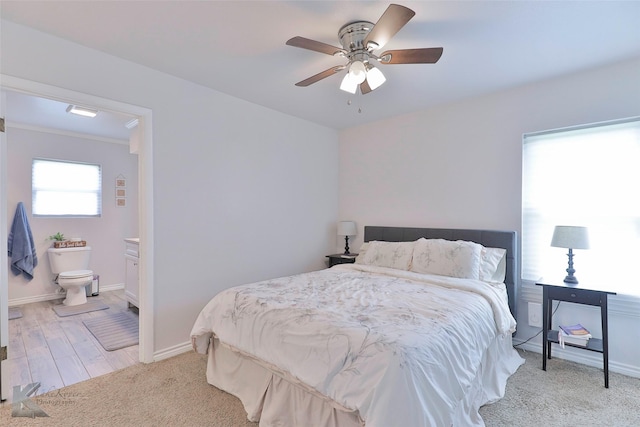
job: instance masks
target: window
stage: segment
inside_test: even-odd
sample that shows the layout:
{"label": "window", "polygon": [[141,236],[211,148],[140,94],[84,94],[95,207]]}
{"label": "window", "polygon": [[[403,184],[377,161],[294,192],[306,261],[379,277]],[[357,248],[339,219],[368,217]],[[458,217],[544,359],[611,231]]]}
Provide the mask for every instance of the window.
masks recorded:
{"label": "window", "polygon": [[555,225],[588,226],[590,245],[589,250],[574,250],[574,267],[579,281],[603,285],[615,283],[612,290],[625,294],[624,285],[636,288],[635,281],[629,281],[627,270],[633,268],[640,260],[640,118],[525,135],[523,143],[522,238],[522,277],[526,280],[565,278],[567,266],[567,250],[550,246]]}
{"label": "window", "polygon": [[101,216],[101,169],[100,165],[44,159],[34,159],[32,166],[32,206],[34,216],[79,217],[77,216],[97,217]]}

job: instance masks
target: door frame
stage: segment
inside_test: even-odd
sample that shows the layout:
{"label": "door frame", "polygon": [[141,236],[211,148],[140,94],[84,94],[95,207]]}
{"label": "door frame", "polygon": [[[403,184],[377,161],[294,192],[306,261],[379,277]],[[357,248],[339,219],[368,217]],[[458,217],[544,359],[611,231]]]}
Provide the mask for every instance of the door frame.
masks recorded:
{"label": "door frame", "polygon": [[[100,109],[129,114],[137,117],[140,134],[138,156],[139,197],[138,202],[138,224],[140,243],[140,278],[139,300],[140,304],[139,362],[150,363],[154,361],[154,229],[153,202],[153,165],[152,110],[147,108],[58,87],[0,74],[0,89],[20,92],[72,104],[90,105]],[[8,275],[5,267],[0,274],[0,346],[8,340]],[[0,179],[0,241],[6,241],[8,228],[7,193],[6,179]],[[6,177],[6,138],[0,137],[0,177]],[[6,266],[8,261],[6,251],[0,251],[0,261]]]}
{"label": "door frame", "polygon": [[[9,393],[7,380],[8,374],[6,366],[8,364],[3,363],[9,343],[8,324],[8,254],[6,249],[2,246],[0,252],[0,352],[3,352],[0,356],[0,401],[4,400],[5,396]],[[4,130],[0,134],[0,242],[7,242],[8,235],[7,187],[7,158],[6,160],[7,153],[6,136]],[[4,119],[6,99],[4,92],[0,92],[0,118]]]}

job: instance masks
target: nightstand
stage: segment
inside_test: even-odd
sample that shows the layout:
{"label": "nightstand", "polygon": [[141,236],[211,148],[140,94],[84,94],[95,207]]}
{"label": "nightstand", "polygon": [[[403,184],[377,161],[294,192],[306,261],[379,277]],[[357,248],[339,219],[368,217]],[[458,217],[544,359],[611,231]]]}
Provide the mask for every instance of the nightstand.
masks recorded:
{"label": "nightstand", "polygon": [[334,254],[328,255],[325,257],[329,258],[329,267],[331,267],[337,264],[351,263],[355,263],[355,259],[358,254],[351,253],[350,255],[338,254]]}
{"label": "nightstand", "polygon": [[535,283],[543,288],[543,339],[542,343],[543,351],[543,364],[542,369],[546,371],[546,366],[547,358],[551,360],[551,343],[559,343],[558,336],[558,331],[552,329],[552,301],[555,300],[600,307],[602,330],[602,339],[590,338],[586,347],[565,343],[566,346],[602,353],[603,357],[604,382],[605,388],[609,388],[608,353],[608,322],[607,303],[608,295],[616,295],[616,293],[583,286],[582,284],[574,285],[560,282],[558,283]]}

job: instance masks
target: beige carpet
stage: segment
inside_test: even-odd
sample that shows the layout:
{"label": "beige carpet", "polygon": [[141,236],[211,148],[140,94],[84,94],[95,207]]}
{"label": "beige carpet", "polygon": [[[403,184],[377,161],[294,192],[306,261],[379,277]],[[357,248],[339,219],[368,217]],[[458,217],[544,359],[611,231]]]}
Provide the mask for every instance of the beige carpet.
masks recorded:
{"label": "beige carpet", "polygon": [[[48,414],[48,418],[25,419],[11,416],[11,404],[2,404],[0,408],[0,426],[174,426],[257,427],[257,423],[249,423],[238,399],[207,384],[205,377],[206,357],[190,352],[167,360],[146,365],[142,364],[42,395],[32,399]],[[633,427],[640,426],[640,380],[612,373],[610,377],[610,389],[604,389],[602,370],[556,359],[551,360],[545,373],[541,368],[541,354],[521,352],[527,361],[509,381],[505,398],[494,404],[480,409],[487,426],[531,427],[536,426],[584,426]]]}
{"label": "beige carpet", "polygon": [[504,399],[480,409],[480,413],[488,426],[521,426],[586,427],[597,426],[620,427],[640,427],[640,379],[609,372],[609,389],[605,388],[603,370],[555,358],[548,361],[546,371],[542,371],[542,355],[537,353],[518,351],[527,361],[508,381]]}

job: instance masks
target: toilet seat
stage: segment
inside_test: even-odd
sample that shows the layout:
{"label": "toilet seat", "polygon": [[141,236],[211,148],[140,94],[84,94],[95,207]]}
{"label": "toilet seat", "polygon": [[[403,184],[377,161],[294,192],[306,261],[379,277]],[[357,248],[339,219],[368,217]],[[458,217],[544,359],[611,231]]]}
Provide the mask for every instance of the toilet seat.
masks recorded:
{"label": "toilet seat", "polygon": [[72,270],[74,271],[69,271],[60,273],[58,277],[58,279],[70,279],[79,278],[87,276],[93,276],[93,271],[89,270]]}

